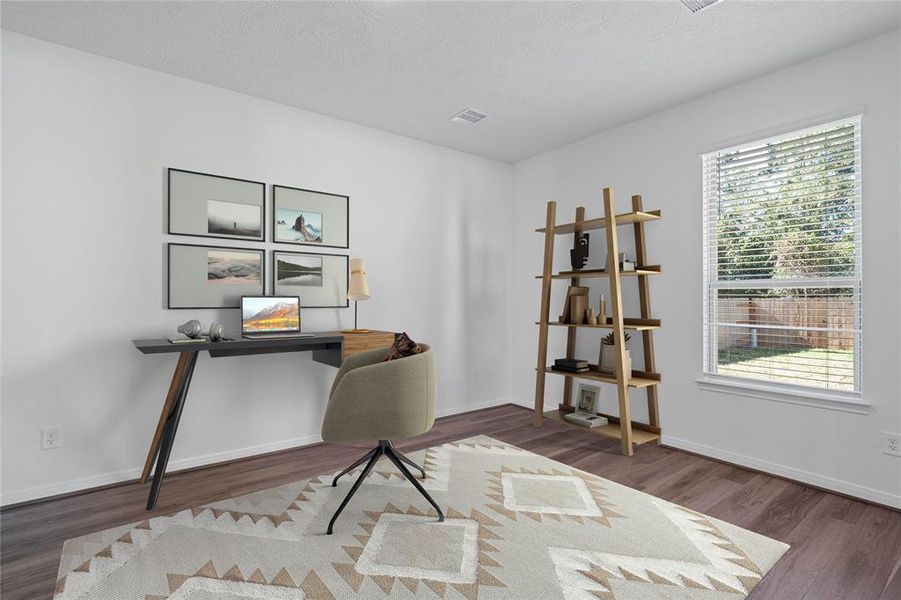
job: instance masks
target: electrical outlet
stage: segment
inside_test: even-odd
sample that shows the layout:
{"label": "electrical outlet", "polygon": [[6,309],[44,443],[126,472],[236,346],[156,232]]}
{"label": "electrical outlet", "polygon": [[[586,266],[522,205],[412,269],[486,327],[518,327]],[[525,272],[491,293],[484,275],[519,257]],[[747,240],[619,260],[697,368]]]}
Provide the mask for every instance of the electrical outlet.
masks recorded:
{"label": "electrical outlet", "polygon": [[56,449],[61,447],[61,436],[59,427],[51,427],[47,428],[43,428],[41,432],[42,436],[41,449],[44,450]]}
{"label": "electrical outlet", "polygon": [[474,385],[479,385],[481,380],[480,373],[477,371],[473,371],[471,374],[471,383]]}
{"label": "electrical outlet", "polygon": [[897,456],[901,456],[901,433],[882,432],[882,452],[885,454]]}

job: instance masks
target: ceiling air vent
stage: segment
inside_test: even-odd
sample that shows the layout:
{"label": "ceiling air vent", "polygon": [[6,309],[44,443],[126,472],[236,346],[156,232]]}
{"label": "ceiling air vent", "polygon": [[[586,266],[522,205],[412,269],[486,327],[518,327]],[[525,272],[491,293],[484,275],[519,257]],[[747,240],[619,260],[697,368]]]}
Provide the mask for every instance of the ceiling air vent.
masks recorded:
{"label": "ceiling air vent", "polygon": [[488,115],[472,108],[468,108],[450,117],[450,120],[460,123],[475,124],[488,116]]}
{"label": "ceiling air vent", "polygon": [[720,0],[680,0],[681,3],[692,12],[697,12],[714,4]]}

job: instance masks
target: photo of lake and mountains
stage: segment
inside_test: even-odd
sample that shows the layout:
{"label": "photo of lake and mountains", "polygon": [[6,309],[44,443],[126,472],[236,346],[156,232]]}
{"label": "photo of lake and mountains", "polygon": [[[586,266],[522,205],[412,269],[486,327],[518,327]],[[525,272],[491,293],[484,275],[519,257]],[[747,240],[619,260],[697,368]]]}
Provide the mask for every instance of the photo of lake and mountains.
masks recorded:
{"label": "photo of lake and mountains", "polygon": [[253,252],[210,250],[207,253],[207,283],[219,285],[261,285],[262,257],[260,253]]}
{"label": "photo of lake and mountains", "polygon": [[276,277],[277,285],[302,286],[310,286],[321,287],[323,283],[323,256],[276,253],[275,257],[276,267]]}
{"label": "photo of lake and mountains", "polygon": [[261,206],[219,200],[209,199],[207,203],[207,216],[208,224],[207,229],[209,234],[262,238],[262,210]]}
{"label": "photo of lake and mountains", "polygon": [[310,243],[322,243],[322,213],[276,208],[276,222],[275,241]]}

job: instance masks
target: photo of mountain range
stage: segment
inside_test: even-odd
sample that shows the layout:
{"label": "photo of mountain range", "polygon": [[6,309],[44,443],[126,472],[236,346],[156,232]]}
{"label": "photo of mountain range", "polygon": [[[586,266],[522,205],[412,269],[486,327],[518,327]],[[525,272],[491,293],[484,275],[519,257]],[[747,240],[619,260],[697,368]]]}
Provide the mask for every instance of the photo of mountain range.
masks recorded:
{"label": "photo of mountain range", "polygon": [[276,241],[309,243],[313,242],[322,243],[322,214],[314,212],[277,208],[276,213]]}

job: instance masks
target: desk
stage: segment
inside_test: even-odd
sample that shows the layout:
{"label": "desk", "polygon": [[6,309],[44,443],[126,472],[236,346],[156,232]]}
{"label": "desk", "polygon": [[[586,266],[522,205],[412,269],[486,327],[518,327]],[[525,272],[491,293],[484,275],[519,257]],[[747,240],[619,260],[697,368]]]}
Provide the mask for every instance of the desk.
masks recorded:
{"label": "desk", "polygon": [[394,333],[374,331],[367,334],[347,335],[354,342],[346,344],[342,333],[318,333],[310,337],[253,340],[241,338],[216,342],[206,342],[174,344],[165,339],[133,340],[134,346],[144,354],[178,353],[178,359],[140,479],[141,483],[146,483],[155,464],[147,510],[151,510],[155,507],[199,353],[205,351],[213,358],[260,354],[307,351],[312,351],[314,361],[332,366],[339,367],[344,358],[351,354],[373,348],[389,346],[393,342]]}

